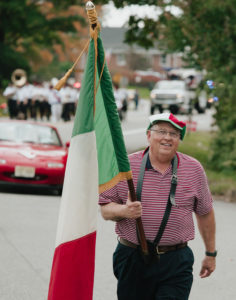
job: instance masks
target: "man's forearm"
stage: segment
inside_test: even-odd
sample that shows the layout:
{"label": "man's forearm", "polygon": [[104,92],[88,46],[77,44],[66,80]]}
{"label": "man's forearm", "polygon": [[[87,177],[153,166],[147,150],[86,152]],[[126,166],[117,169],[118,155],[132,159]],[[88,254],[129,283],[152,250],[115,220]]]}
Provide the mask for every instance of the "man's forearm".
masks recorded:
{"label": "man's forearm", "polygon": [[119,221],[125,218],[138,219],[136,218],[141,217],[142,211],[142,209],[141,202],[137,201],[132,202],[130,199],[130,195],[127,200],[126,204],[120,204],[113,202],[107,204],[101,205],[101,211],[102,215],[105,220]]}
{"label": "man's forearm", "polygon": [[205,245],[206,251],[210,252],[214,252],[216,250],[215,247],[215,220],[214,211],[212,208],[212,211],[205,215],[196,215],[199,230],[202,237]]}
{"label": "man's forearm", "polygon": [[101,211],[102,215],[105,220],[119,221],[123,219],[124,217],[124,205],[111,202],[111,203],[103,205],[101,205]]}

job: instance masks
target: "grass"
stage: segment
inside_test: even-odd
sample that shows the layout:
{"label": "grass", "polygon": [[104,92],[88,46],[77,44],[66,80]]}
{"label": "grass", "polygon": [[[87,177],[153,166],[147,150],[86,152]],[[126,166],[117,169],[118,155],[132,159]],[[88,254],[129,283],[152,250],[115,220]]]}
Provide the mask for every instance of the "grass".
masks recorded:
{"label": "grass", "polygon": [[180,142],[179,149],[179,151],[187,154],[195,158],[201,162],[205,169],[207,166],[208,162],[210,153],[209,150],[210,142],[213,136],[208,132],[192,132],[190,133],[186,133],[186,135],[183,142]]}
{"label": "grass", "polygon": [[231,191],[235,190],[236,184],[236,176],[234,173],[230,174],[226,174],[223,172],[214,171],[214,166],[210,165],[209,160],[211,153],[210,148],[210,144],[213,137],[213,133],[207,132],[192,132],[194,133],[187,134],[185,138],[183,143],[181,143],[179,147],[179,151],[187,154],[195,158],[200,161],[204,168],[206,172],[208,179],[210,189],[213,195],[220,195],[220,196],[229,194]]}
{"label": "grass", "polygon": [[228,174],[220,173],[210,170],[206,170],[206,173],[208,178],[210,189],[213,195],[226,196],[230,195],[231,192],[235,190],[236,184],[236,177],[234,174],[230,175]]}
{"label": "grass", "polygon": [[139,94],[140,98],[145,99],[149,99],[150,97],[150,90],[148,88],[142,87],[132,86],[128,86],[127,89],[137,89]]}

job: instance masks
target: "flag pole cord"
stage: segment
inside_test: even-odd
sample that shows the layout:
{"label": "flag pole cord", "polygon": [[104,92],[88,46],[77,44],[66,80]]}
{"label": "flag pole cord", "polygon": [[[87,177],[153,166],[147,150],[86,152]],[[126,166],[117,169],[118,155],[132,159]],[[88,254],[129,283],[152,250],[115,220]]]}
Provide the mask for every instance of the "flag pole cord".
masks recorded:
{"label": "flag pole cord", "polygon": [[[96,10],[87,9],[87,12],[90,24],[90,37],[94,39],[95,47],[95,65],[94,86],[94,100],[100,83],[104,68],[105,64],[105,54],[104,56],[104,60],[99,80],[97,86],[96,85],[96,81],[97,61],[97,41],[98,33],[100,30],[100,25],[98,21],[97,22],[97,17]],[[81,57],[85,51],[87,51],[90,42],[90,38],[86,43],[83,49],[72,66],[66,73],[58,82],[53,88],[59,91],[66,83],[68,79],[74,70]]]}
{"label": "flag pole cord", "polygon": [[74,69],[76,65],[85,51],[87,51],[89,44],[90,41],[88,40],[85,45],[85,46],[78,57],[73,65],[66,73],[58,82],[54,87],[54,89],[58,90],[58,91],[64,86]]}

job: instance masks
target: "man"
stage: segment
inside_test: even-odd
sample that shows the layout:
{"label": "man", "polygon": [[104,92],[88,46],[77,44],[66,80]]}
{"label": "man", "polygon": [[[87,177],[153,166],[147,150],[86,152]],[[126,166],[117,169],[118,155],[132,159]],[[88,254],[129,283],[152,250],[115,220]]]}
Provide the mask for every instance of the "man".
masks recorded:
{"label": "man", "polygon": [[18,118],[21,119],[27,120],[28,118],[28,110],[30,110],[30,117],[32,117],[32,113],[31,115],[32,109],[31,110],[32,106],[31,100],[32,102],[32,97],[33,85],[27,82],[25,85],[21,86],[22,87],[18,89],[17,98],[18,96],[18,103],[19,109]]}
{"label": "man", "polygon": [[127,96],[128,98],[127,91],[126,93],[125,89],[120,88],[118,84],[115,83],[114,86],[114,95],[116,103],[119,116],[119,117],[121,121],[125,119],[128,107]]}
{"label": "man", "polygon": [[60,94],[58,91],[53,88],[53,85],[50,85],[48,92],[48,103],[50,104],[51,116],[51,121],[55,123],[56,122],[60,121],[62,112],[62,106]]}
{"label": "man", "polygon": [[[135,188],[137,193],[137,184],[140,171],[143,167],[144,176],[138,186],[142,185],[141,201],[131,202],[126,182],[121,182],[111,189],[101,194],[99,202],[104,219],[116,221],[116,232],[120,238],[113,256],[113,265],[114,273],[118,280],[117,294],[119,300],[154,300],[164,299],[168,300],[175,299],[183,300],[188,299],[193,279],[192,270],[194,259],[192,251],[187,245],[188,241],[194,239],[194,227],[192,213],[196,214],[199,229],[205,245],[205,255],[200,273],[201,278],[207,277],[215,270],[215,221],[211,195],[209,190],[205,173],[200,163],[195,159],[177,151],[180,140],[184,138],[186,125],[171,114],[163,114],[151,115],[147,135],[149,148],[144,151],[140,151],[129,156]],[[136,218],[141,216],[147,240],[155,244],[158,232],[160,240],[155,248],[157,258],[150,263],[146,263],[142,258],[136,231]],[[163,218],[164,214],[167,220],[163,233],[159,234],[160,224],[163,228]],[[177,176],[177,187],[173,189],[175,182],[171,183],[174,175]],[[145,157],[146,158],[145,167],[140,166]],[[170,207],[169,216],[166,208]]]}
{"label": "man", "polygon": [[67,82],[66,84],[59,92],[59,96],[61,97],[62,109],[62,115],[61,113],[62,118],[65,122],[70,121],[71,117],[70,116],[70,111],[71,95],[71,91],[72,91],[71,87]]}
{"label": "man", "polygon": [[17,92],[18,88],[12,84],[10,83],[4,91],[3,94],[3,96],[7,98],[7,103],[9,115],[10,119],[14,119],[17,118],[18,111],[17,106]]}

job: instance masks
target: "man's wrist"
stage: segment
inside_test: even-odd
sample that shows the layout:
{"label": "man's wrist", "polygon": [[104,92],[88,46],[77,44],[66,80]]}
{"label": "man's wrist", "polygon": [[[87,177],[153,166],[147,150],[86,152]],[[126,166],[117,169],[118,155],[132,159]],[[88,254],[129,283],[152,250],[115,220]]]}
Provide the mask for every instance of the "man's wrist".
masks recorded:
{"label": "man's wrist", "polygon": [[215,252],[205,251],[205,255],[211,257],[216,257],[217,255],[217,250],[213,251]]}

